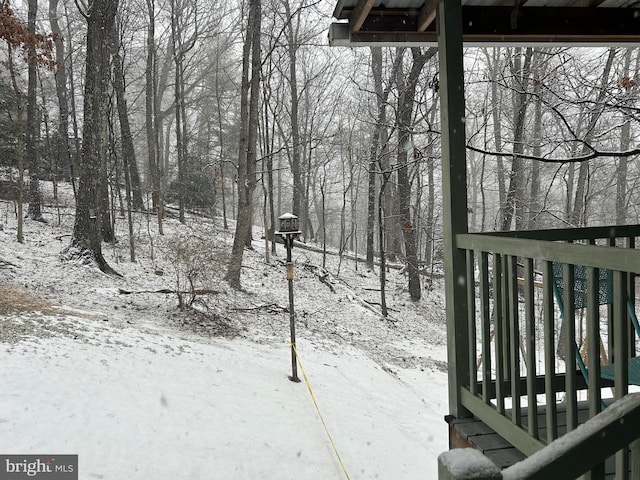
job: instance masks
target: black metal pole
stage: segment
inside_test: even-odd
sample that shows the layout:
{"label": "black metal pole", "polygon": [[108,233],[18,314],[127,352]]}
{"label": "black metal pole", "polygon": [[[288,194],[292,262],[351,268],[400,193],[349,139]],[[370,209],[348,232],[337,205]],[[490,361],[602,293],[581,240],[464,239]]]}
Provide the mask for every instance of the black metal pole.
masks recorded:
{"label": "black metal pole", "polygon": [[287,253],[287,257],[286,261],[289,299],[290,323],[291,349],[292,375],[288,378],[294,382],[300,382],[297,373],[297,363],[295,345],[296,340],[295,331],[295,316],[294,307],[293,284],[293,266],[291,253],[293,245],[293,234],[287,234],[285,238],[285,242]]}

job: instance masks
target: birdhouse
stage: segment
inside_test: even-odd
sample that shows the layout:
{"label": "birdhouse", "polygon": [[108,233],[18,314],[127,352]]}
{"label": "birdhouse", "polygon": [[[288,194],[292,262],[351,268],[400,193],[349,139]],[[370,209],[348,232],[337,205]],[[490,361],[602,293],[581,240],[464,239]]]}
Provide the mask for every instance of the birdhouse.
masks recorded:
{"label": "birdhouse", "polygon": [[290,213],[285,213],[279,217],[279,230],[275,233],[278,235],[284,236],[288,234],[293,235],[298,235],[302,233],[299,229],[299,220],[297,216]]}

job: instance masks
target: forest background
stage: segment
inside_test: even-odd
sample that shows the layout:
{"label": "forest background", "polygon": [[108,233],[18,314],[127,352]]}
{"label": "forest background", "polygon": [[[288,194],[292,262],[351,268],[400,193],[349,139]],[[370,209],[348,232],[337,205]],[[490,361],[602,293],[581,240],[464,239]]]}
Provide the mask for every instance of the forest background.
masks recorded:
{"label": "forest background", "polygon": [[[266,252],[273,251],[278,215],[291,211],[300,218],[301,239],[344,254],[351,251],[363,256],[369,268],[392,260],[405,266],[411,298],[419,300],[429,274],[441,268],[439,90],[437,48],[328,48],[326,33],[333,5],[331,1],[250,0],[246,2],[175,0],[11,1],[1,0],[0,35],[6,45],[0,52],[0,197],[13,203],[18,224],[16,241],[22,242],[22,218],[42,220],[40,180],[53,181],[55,200],[57,184],[68,181],[73,187],[76,209],[74,229],[62,256],[94,262],[103,272],[119,275],[102,257],[102,242],[115,242],[115,222],[129,223],[130,260],[135,262],[136,248],[131,212],[142,211],[154,214],[154,228],[163,233],[163,219],[170,215],[186,223],[188,211],[221,219],[224,229],[235,228],[233,250],[226,267],[228,283],[240,288],[243,251],[263,227]],[[638,78],[640,50],[633,48],[500,48],[466,48],[465,61],[469,228],[475,231],[638,223]],[[383,314],[385,268],[380,268]]]}

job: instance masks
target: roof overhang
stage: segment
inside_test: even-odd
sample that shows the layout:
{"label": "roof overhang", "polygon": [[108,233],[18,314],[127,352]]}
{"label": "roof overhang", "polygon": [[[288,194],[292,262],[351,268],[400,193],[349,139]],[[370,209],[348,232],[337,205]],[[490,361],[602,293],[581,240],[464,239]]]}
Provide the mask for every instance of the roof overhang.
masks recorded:
{"label": "roof overhang", "polygon": [[[636,46],[640,45],[640,1],[590,0],[557,1],[525,0],[462,0],[463,40],[467,46],[516,45],[573,46]],[[330,26],[329,41],[332,46],[352,46],[437,45],[437,16],[438,0],[339,0],[334,11],[334,17],[338,20]]]}

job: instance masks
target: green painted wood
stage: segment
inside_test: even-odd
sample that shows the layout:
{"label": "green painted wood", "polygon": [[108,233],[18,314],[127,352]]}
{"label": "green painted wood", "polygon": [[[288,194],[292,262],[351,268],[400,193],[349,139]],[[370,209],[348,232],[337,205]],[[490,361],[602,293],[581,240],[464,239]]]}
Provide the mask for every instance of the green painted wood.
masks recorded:
{"label": "green painted wood", "polygon": [[504,255],[502,258],[502,270],[501,274],[502,290],[502,321],[503,341],[501,350],[503,359],[502,359],[504,368],[503,379],[506,383],[509,381],[511,376],[510,349],[510,310],[509,305],[510,285],[510,280],[508,272],[508,256]]}
{"label": "green painted wood", "polygon": [[504,317],[504,291],[502,256],[494,254],[493,260],[494,282],[494,318],[493,325],[494,329],[495,355],[495,364],[496,408],[499,413],[503,414],[505,410],[505,369],[504,354],[505,350],[504,329],[505,320]]}
{"label": "green painted wood", "polygon": [[[544,394],[547,390],[547,383],[552,384],[554,392],[563,392],[565,385],[565,377],[564,372],[560,373],[555,373],[552,379],[548,379],[543,375],[537,375],[535,381],[535,394]],[[576,371],[577,390],[585,390],[588,388],[587,383],[581,372]],[[490,399],[496,399],[496,381],[494,380],[488,384],[487,390]],[[519,379],[519,387],[521,391],[525,391],[527,387],[527,378],[523,377]],[[511,381],[504,383],[503,389],[507,397],[511,395]],[[613,387],[614,381],[602,380],[601,387]],[[479,386],[479,394],[484,395],[485,385],[481,383]]]}
{"label": "green painted wood", "polygon": [[640,439],[635,441],[631,444],[630,461],[630,478],[635,479],[640,478]]}
{"label": "green painted wood", "polygon": [[[613,364],[615,355],[614,348],[614,307],[612,302],[607,308],[608,312],[607,317],[608,338],[608,342],[609,362]],[[609,247],[616,247],[616,241],[614,237],[609,240]]]}
{"label": "green painted wood", "polygon": [[[627,368],[628,376],[627,385],[640,385],[640,357],[631,357],[627,362]],[[615,364],[610,364],[601,366],[601,377],[605,379],[615,379],[615,372],[616,368]]]}
{"label": "green painted wood", "polygon": [[628,357],[627,328],[628,324],[627,319],[625,281],[625,276],[623,272],[615,271],[614,276],[613,289],[614,293],[613,312],[614,316],[613,320],[614,324],[614,357],[613,361],[615,374],[615,398],[620,399],[628,393],[628,365],[627,361]]}
{"label": "green painted wood", "polygon": [[[631,426],[640,425],[640,394],[632,394],[614,403],[595,418],[589,420],[579,429],[568,433],[558,442],[554,442],[522,462],[503,471],[504,480],[512,480],[526,478],[530,480],[548,480],[552,478],[576,478],[593,467],[600,464],[615,452],[621,453],[628,457],[628,445],[640,436],[638,429]],[[616,461],[616,478],[629,478],[629,463],[623,470]]]}
{"label": "green painted wood", "polygon": [[523,429],[514,425],[507,417],[497,414],[495,407],[487,404],[480,398],[471,394],[467,389],[461,389],[461,396],[465,407],[497,433],[503,437],[519,450],[526,455],[530,455],[544,447],[544,443],[532,437]]}
{"label": "green painted wood", "polygon": [[519,298],[517,280],[517,257],[509,256],[507,260],[508,303],[509,315],[508,343],[509,347],[509,369],[511,385],[512,404],[511,413],[513,423],[518,426],[522,425],[521,413],[522,405],[520,385],[520,336],[519,313]]}
{"label": "green painted wood", "polygon": [[543,310],[544,340],[545,380],[546,403],[547,405],[546,426],[548,434],[548,439],[552,440],[557,438],[556,391],[554,387],[553,380],[555,374],[555,328],[553,298],[553,275],[552,262],[547,261],[543,263]]}
{"label": "green painted wood", "polygon": [[[627,308],[628,340],[628,354],[632,357],[636,355],[636,336],[635,329],[633,325],[630,313]],[[631,301],[632,308],[635,301],[635,281],[636,275],[630,271],[626,276],[625,289],[627,299]],[[625,243],[624,247],[628,249],[635,249],[636,243],[636,238],[632,236],[625,238]]]}
{"label": "green painted wood", "polygon": [[526,387],[527,395],[527,402],[532,413],[528,418],[527,426],[529,434],[535,438],[539,438],[539,429],[537,413],[536,382],[537,373],[536,370],[536,342],[535,319],[535,299],[534,268],[533,259],[527,257],[524,261],[524,285],[525,331],[525,343],[527,375]]}
{"label": "green painted wood", "polygon": [[[619,402],[628,392],[628,364],[626,359],[628,358],[628,328],[626,304],[626,281],[624,273],[619,271],[615,271],[613,281],[613,293],[614,297],[613,304],[614,364],[615,380],[614,378],[615,388],[614,396]],[[628,480],[629,462],[629,455],[628,450],[626,448],[616,453],[615,461],[616,475],[617,480]],[[606,413],[607,409],[602,414]]]}
{"label": "green painted wood", "polygon": [[[631,302],[632,308],[635,308],[635,295],[630,293],[635,292],[636,276],[632,271],[628,276],[627,289],[626,291],[628,292],[627,297]],[[629,348],[630,356],[636,356],[636,337],[630,321],[629,322],[630,333],[629,338]],[[627,248],[632,249],[636,249],[636,237],[631,236],[627,238]],[[640,337],[640,332],[638,332],[638,336]]]}
{"label": "green painted wood", "polygon": [[[491,340],[491,319],[490,298],[489,263],[488,254],[484,252],[480,254],[479,262],[481,301],[482,323],[481,329],[482,355],[482,381],[484,385],[489,385],[492,379]],[[489,389],[484,388],[483,391],[483,398],[486,403],[490,402]]]}
{"label": "green painted wood", "polygon": [[598,283],[599,276],[598,269],[592,268],[587,268],[587,288],[586,335],[588,344],[587,351],[587,366],[589,374],[588,382],[589,388],[589,412],[592,417],[598,414],[602,410],[601,393],[602,383],[600,373],[601,358],[600,357],[600,312],[597,292],[599,288]]}
{"label": "green painted wood", "polygon": [[459,234],[457,238],[457,243],[461,248],[534,258],[538,260],[552,261],[607,269],[640,273],[640,250],[636,249],[617,248],[613,249],[609,247],[592,245],[559,243],[546,241],[473,234]]}
{"label": "green painted wood", "polygon": [[524,230],[516,231],[488,232],[478,233],[482,235],[518,238],[524,238],[551,241],[567,241],[590,240],[640,236],[640,223],[633,225],[621,225],[590,227],[555,229]]}
{"label": "green painted wood", "polygon": [[565,377],[565,390],[567,394],[565,398],[567,405],[567,423],[569,430],[577,428],[577,405],[576,382],[576,347],[575,338],[576,334],[575,327],[575,269],[573,265],[569,264],[564,264],[563,268],[564,296],[564,310],[563,319],[565,331],[564,345],[566,370]]}
{"label": "green painted wood", "polygon": [[466,294],[465,282],[466,272],[466,261],[465,254],[456,243],[457,235],[468,232],[467,207],[466,149],[465,126],[464,81],[462,35],[462,10],[460,2],[440,0],[438,4],[439,27],[438,32],[441,120],[443,239],[445,278],[449,391],[449,413],[457,417],[462,417],[469,414],[464,410],[460,396],[462,387],[468,384],[469,376],[468,344]]}
{"label": "green painted wood", "polygon": [[[477,448],[500,468],[505,468],[525,459],[525,455],[515,448],[504,437],[500,436],[490,427],[477,417],[461,419],[454,419],[449,423],[456,431],[456,435],[464,439],[471,445]],[[590,473],[586,473],[585,479],[593,480],[606,478],[612,477],[615,470],[615,456],[609,456],[607,460],[593,467]],[[566,405],[560,404],[558,410],[558,416],[559,436],[567,434],[567,418]],[[580,424],[587,422],[590,418],[588,402],[579,402],[578,419]],[[546,411],[545,405],[541,405],[534,415],[539,417],[539,423],[544,424]],[[528,421],[527,417],[532,414],[532,410],[525,407],[523,411],[523,422]],[[640,478],[633,475],[633,461],[632,462],[630,479]],[[546,429],[542,429],[541,437],[546,439]],[[554,474],[548,478],[560,478]],[[585,451],[585,456],[593,453]],[[605,441],[609,440],[605,436]]]}
{"label": "green painted wood", "polygon": [[475,266],[474,252],[470,250],[466,250],[466,265],[467,269],[466,273],[467,297],[467,312],[469,339],[469,352],[468,356],[469,364],[468,369],[470,373],[470,381],[469,388],[472,393],[476,394],[478,390],[477,371],[476,363],[477,359],[477,350],[476,313]]}

